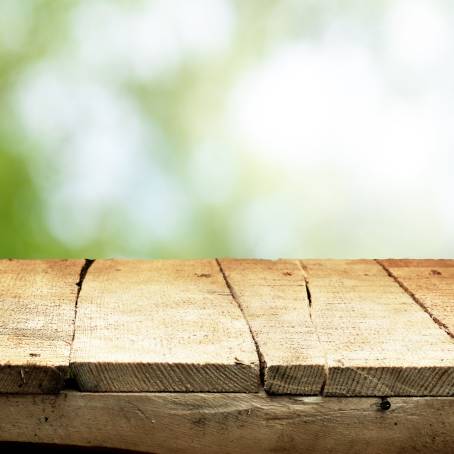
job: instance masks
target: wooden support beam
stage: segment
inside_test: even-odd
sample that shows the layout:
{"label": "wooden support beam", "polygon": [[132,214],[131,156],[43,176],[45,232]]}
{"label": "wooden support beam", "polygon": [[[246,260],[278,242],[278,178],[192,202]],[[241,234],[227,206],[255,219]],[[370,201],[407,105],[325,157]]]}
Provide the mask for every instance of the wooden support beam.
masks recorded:
{"label": "wooden support beam", "polygon": [[78,289],[77,285],[84,262],[80,260],[70,261],[40,261],[0,260],[0,393],[50,393],[57,392],[61,389],[68,374],[70,350],[74,329],[75,306]]}
{"label": "wooden support beam", "polygon": [[391,398],[389,410],[380,409],[381,398],[337,398],[278,396],[260,394],[136,393],[126,394],[64,392],[57,396],[0,395],[0,441],[14,441],[126,449],[152,453],[230,453],[267,454],[282,452],[294,453],[381,454],[420,453],[452,453],[454,442],[454,398]]}

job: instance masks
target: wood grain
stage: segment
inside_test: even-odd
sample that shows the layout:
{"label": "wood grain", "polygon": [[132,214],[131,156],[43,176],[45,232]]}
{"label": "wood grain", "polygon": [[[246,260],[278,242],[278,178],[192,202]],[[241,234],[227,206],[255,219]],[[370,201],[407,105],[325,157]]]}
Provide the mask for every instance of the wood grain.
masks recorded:
{"label": "wood grain", "polygon": [[454,395],[454,343],[391,277],[376,262],[369,260],[346,261],[342,260],[304,260],[303,266],[307,273],[312,302],[311,310],[328,362],[328,379],[324,390],[326,395],[347,396],[390,395]]}
{"label": "wood grain", "polygon": [[47,393],[58,392],[68,374],[70,350],[74,327],[75,306],[77,294],[77,284],[84,261],[80,260],[71,261],[7,260],[0,260],[0,393]]}
{"label": "wood grain", "polygon": [[393,260],[380,260],[380,262],[414,299],[431,315],[435,322],[441,326],[450,336],[454,338],[454,260]]}
{"label": "wood grain", "polygon": [[161,391],[254,392],[258,390],[259,376],[258,360],[254,344],[247,325],[239,308],[233,299],[214,260],[186,261],[140,261],[111,260],[95,262],[87,276],[79,299],[76,331],[71,360],[71,370],[82,390],[91,391]]}
{"label": "wood grain", "polygon": [[387,412],[379,409],[380,400],[375,398],[339,398],[268,396],[261,394],[207,394],[189,393],[103,394],[64,392],[57,396],[0,395],[0,441],[20,441],[128,449],[152,453],[221,453],[322,453],[351,454],[452,453],[454,444],[454,398],[390,398],[391,407]]}
{"label": "wood grain", "polygon": [[319,394],[325,380],[325,362],[324,355],[313,324],[311,320],[304,276],[298,262],[288,260],[245,260],[223,259],[220,264],[236,298],[249,324],[262,358],[262,368],[264,372],[264,386],[267,391],[274,394]]}

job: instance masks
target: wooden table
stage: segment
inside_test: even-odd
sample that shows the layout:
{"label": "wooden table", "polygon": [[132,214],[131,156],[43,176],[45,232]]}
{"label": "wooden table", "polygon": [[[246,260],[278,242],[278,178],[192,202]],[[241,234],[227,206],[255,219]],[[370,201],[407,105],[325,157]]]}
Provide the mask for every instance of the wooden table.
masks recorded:
{"label": "wooden table", "polygon": [[190,261],[75,260],[59,261],[0,260],[0,441],[10,441],[118,448],[157,453],[186,452],[256,453],[289,452],[347,453],[454,452],[454,260],[245,260],[223,259]]}

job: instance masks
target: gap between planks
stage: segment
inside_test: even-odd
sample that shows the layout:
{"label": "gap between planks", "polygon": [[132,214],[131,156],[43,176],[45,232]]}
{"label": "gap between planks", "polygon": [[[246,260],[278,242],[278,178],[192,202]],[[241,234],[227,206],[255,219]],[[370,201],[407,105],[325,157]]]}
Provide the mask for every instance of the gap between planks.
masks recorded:
{"label": "gap between planks", "polygon": [[434,314],[430,310],[423,302],[420,298],[417,297],[415,293],[410,290],[380,259],[375,259],[375,262],[381,266],[391,279],[392,279],[401,287],[404,292],[408,294],[417,305],[421,307],[424,311],[433,321],[436,325],[452,338],[454,338],[454,334],[445,323],[441,320]]}
{"label": "gap between planks", "polygon": [[259,344],[254,334],[251,326],[237,295],[234,289],[231,285],[221,264],[220,259],[216,258],[215,260],[219,268],[219,270],[230,293],[234,302],[235,302],[241,312],[244,319],[247,325],[252,339],[254,343],[259,363],[259,369],[260,387],[264,388],[266,363],[263,355],[260,349]]}
{"label": "gap between planks", "polygon": [[80,271],[79,279],[76,285],[78,288],[75,301],[74,315],[73,332],[71,348],[71,354],[72,352],[72,345],[73,345],[76,332],[76,324],[78,304],[81,291],[82,291],[83,283],[90,267],[95,261],[95,259],[85,259],[84,263]]}
{"label": "gap between planks", "polygon": [[84,259],[84,263],[80,271],[79,278],[78,282],[76,283],[77,291],[74,308],[73,331],[68,362],[69,371],[68,376],[61,391],[64,391],[76,388],[79,389],[79,386],[72,373],[71,364],[71,357],[72,357],[74,341],[76,333],[76,326],[78,307],[79,298],[81,293],[84,281],[90,268],[95,261],[95,259]]}

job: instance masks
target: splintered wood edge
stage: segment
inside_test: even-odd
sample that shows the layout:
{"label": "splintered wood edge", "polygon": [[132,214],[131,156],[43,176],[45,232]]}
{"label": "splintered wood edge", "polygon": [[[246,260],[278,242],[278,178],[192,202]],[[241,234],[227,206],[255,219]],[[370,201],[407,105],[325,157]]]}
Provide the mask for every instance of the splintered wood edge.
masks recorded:
{"label": "splintered wood edge", "polygon": [[0,441],[26,442],[124,449],[153,453],[238,453],[247,452],[251,454],[284,452],[301,453],[312,452],[317,453],[334,452],[342,454],[424,452],[450,453],[454,444],[454,398],[391,398],[387,401],[375,398],[291,397],[260,394],[140,393],[136,394],[64,392],[58,395],[0,395]]}

